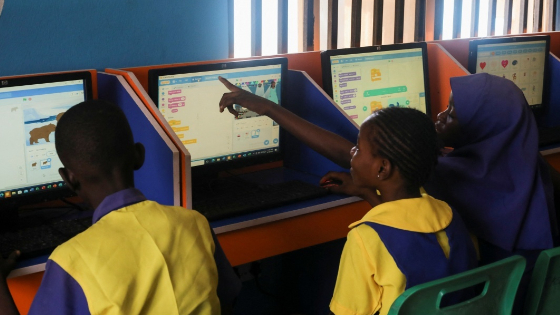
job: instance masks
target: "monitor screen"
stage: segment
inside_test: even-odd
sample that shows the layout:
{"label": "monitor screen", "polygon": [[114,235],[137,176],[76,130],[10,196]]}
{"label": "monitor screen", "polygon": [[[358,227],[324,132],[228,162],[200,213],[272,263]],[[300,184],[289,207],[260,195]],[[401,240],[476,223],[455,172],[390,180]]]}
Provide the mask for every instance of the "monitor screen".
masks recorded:
{"label": "monitor screen", "polygon": [[359,125],[375,110],[388,107],[408,107],[415,108],[429,115],[426,97],[427,93],[426,88],[427,73],[425,65],[425,50],[420,46],[415,47],[395,45],[390,46],[372,47],[363,48],[368,52],[355,52],[343,50],[340,54],[335,51],[328,56],[329,73],[330,87],[328,92],[332,95],[334,101]]}
{"label": "monitor screen", "polygon": [[543,92],[545,88],[545,72],[548,55],[548,42],[544,35],[537,37],[523,37],[477,40],[471,41],[471,50],[469,60],[469,71],[472,73],[487,73],[509,79],[515,83],[523,92],[529,105],[539,107],[543,102]]}
{"label": "monitor screen", "polygon": [[250,61],[160,69],[150,71],[150,94],[168,123],[191,154],[191,166],[195,169],[205,166],[227,168],[262,162],[274,157],[280,156],[280,130],[278,124],[269,118],[248,110],[238,105],[233,106],[239,114],[237,118],[228,112],[220,113],[218,105],[223,94],[230,91],[217,79],[221,76],[240,88],[268,99],[281,106],[282,95],[283,73],[286,69],[287,62],[285,58],[275,58]]}
{"label": "monitor screen", "polygon": [[41,194],[55,193],[64,189],[64,182],[57,171],[62,165],[56,153],[54,132],[58,121],[63,113],[72,106],[83,101],[91,96],[91,74],[87,73],[79,73],[8,79],[0,81],[0,127],[2,154],[0,154],[0,200],[10,201],[37,196]]}

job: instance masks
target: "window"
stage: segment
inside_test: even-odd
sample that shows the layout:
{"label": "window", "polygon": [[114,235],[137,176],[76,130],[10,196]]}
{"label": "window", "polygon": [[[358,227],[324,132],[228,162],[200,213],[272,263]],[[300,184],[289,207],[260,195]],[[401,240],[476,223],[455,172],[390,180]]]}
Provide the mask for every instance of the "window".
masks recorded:
{"label": "window", "polygon": [[243,57],[353,47],[431,40],[542,32],[560,30],[560,22],[555,18],[560,12],[556,0],[230,0],[230,57]]}

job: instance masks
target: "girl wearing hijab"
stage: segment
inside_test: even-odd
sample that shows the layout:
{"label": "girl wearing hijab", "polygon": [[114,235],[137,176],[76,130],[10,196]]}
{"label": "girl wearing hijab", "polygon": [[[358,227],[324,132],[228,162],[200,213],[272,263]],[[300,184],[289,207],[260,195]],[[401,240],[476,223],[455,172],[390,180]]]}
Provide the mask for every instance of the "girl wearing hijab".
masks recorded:
{"label": "girl wearing hijab", "polygon": [[480,239],[482,263],[494,261],[516,253],[521,254],[530,260],[535,259],[540,250],[554,247],[553,240],[557,233],[552,184],[547,164],[538,151],[538,136],[536,122],[521,90],[509,80],[483,73],[461,77],[451,78],[452,95],[447,109],[438,115],[436,129],[445,146],[455,148],[452,152],[440,158],[433,177],[424,187],[429,194],[454,206],[464,219],[471,232]]}

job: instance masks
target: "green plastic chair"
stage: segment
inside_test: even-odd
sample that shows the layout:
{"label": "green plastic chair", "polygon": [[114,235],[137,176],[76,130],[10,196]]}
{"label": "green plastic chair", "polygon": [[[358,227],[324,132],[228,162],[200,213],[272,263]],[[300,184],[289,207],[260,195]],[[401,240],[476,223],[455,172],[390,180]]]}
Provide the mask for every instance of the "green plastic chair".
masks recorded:
{"label": "green plastic chair", "polygon": [[[415,286],[408,289],[395,300],[389,311],[388,315],[429,314],[447,315],[464,314],[474,315],[499,314],[511,314],[515,297],[526,263],[523,257],[516,255],[497,262],[455,275]],[[477,286],[483,287],[480,294],[465,301],[452,305],[440,307],[444,295],[460,290]]]}
{"label": "green plastic chair", "polygon": [[524,314],[560,314],[560,247],[555,248],[543,251],[539,256],[535,265],[528,290],[524,310]]}

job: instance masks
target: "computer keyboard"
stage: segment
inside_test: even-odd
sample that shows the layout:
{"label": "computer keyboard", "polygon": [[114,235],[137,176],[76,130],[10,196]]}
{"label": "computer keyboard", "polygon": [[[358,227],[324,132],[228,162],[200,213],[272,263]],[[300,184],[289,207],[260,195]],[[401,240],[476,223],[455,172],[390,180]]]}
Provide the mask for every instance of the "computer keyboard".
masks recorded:
{"label": "computer keyboard", "polygon": [[327,195],[328,191],[323,188],[297,180],[268,185],[256,185],[251,189],[240,187],[237,189],[230,189],[219,194],[201,199],[194,197],[193,202],[193,208],[206,216],[208,220],[212,221],[255,212],[261,210],[273,208],[299,201],[308,200]]}
{"label": "computer keyboard", "polygon": [[21,228],[15,231],[12,231],[0,233],[0,255],[5,258],[9,256],[9,254],[15,250],[19,250],[21,254],[20,259],[31,258],[49,254],[59,245],[65,242],[71,238],[87,229],[92,223],[92,217],[84,217],[84,218],[65,220],[58,220],[35,226]]}
{"label": "computer keyboard", "polygon": [[539,131],[539,146],[545,146],[555,144],[560,144],[560,126],[554,126],[556,127],[540,128]]}

